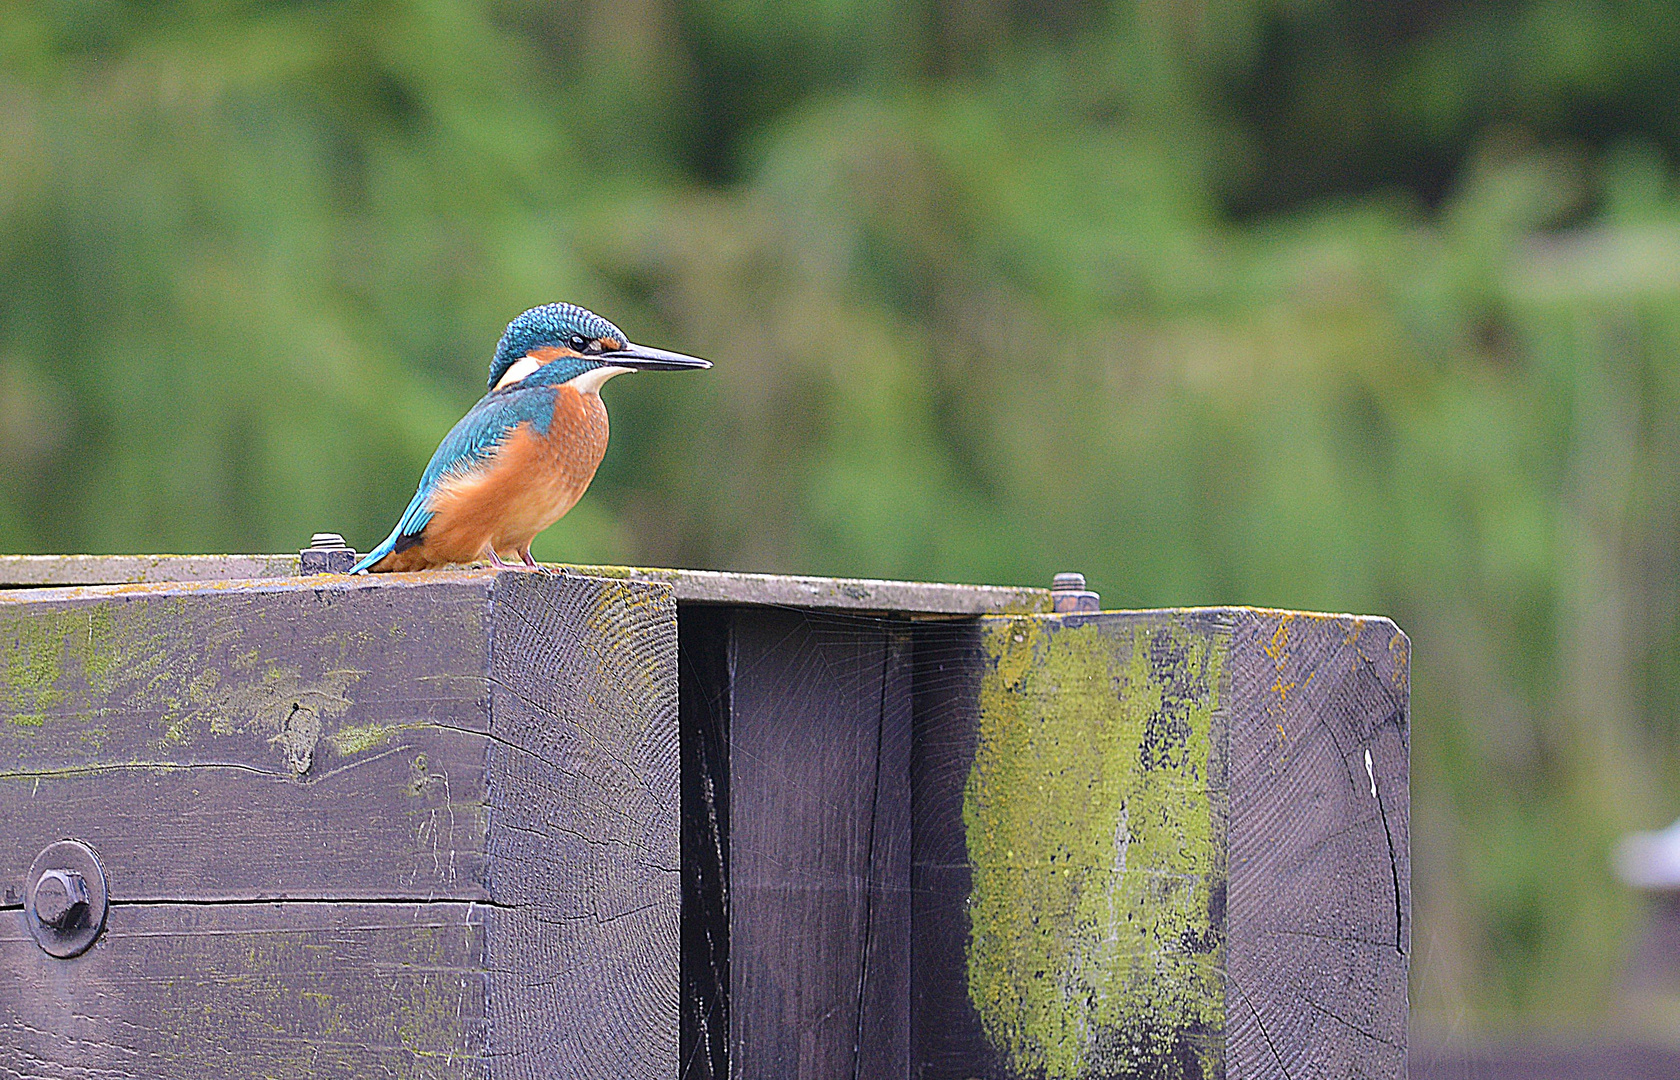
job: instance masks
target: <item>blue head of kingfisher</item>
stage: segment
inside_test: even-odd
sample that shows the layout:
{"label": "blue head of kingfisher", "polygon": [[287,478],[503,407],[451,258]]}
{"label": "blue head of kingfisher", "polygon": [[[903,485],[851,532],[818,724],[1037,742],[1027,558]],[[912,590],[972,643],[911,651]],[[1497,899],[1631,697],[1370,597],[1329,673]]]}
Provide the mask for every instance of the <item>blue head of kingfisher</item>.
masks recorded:
{"label": "blue head of kingfisher", "polygon": [[514,318],[502,335],[489,367],[489,391],[446,435],[423,473],[415,495],[391,534],[354,567],[351,573],[405,571],[486,560],[497,566],[536,566],[529,549],[534,537],[570,510],[587,488],[605,453],[609,420],[599,392],[608,379],[630,371],[703,369],[711,366],[707,360],[632,343],[618,327],[585,308],[557,302],[531,309]]}

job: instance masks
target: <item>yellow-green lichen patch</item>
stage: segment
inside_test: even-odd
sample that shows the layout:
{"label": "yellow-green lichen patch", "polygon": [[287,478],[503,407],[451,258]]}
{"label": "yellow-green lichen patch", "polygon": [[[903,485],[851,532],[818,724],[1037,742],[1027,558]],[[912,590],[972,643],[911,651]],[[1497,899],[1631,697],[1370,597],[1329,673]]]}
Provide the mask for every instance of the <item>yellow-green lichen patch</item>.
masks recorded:
{"label": "yellow-green lichen patch", "polygon": [[[321,927],[308,910],[277,904],[265,924],[220,925],[214,934],[149,934],[148,970],[139,1006],[126,1014],[126,1023],[151,1037],[157,1075],[193,1075],[192,1063],[214,1056],[227,1064],[223,1076],[246,1064],[252,1077],[371,1076],[419,1079],[482,1077],[484,978],[481,968],[483,927],[459,908],[447,913],[457,920],[440,926],[440,913],[420,904],[398,916],[377,916],[348,904],[338,927]],[[110,947],[120,950],[123,939],[117,936]]]}
{"label": "yellow-green lichen patch", "polygon": [[402,729],[397,725],[373,723],[364,725],[346,726],[326,736],[326,740],[340,757],[349,757],[387,744],[393,734]]}
{"label": "yellow-green lichen patch", "polygon": [[964,821],[973,877],[967,958],[969,992],[988,1037],[1020,1075],[1056,1080],[1144,1077],[1172,1080],[1223,1075],[1224,855],[1223,750],[1215,721],[1221,668],[1228,641],[1184,622],[1091,620],[1068,626],[1053,618],[1028,616],[990,621],[985,642],[993,666],[981,682],[978,744],[964,799]]}
{"label": "yellow-green lichen patch", "polygon": [[107,644],[112,635],[112,616],[99,608],[42,609],[19,607],[0,614],[0,715],[17,728],[39,728],[68,699],[78,678],[93,686],[107,687],[112,675]]}
{"label": "yellow-green lichen patch", "polygon": [[65,694],[60,685],[68,621],[61,619],[30,619],[11,615],[0,626],[5,652],[4,681],[0,689],[4,696],[7,717],[11,724],[21,727],[42,727],[48,712],[61,702]]}
{"label": "yellow-green lichen patch", "polygon": [[167,752],[173,747],[191,745],[203,733],[222,738],[239,733],[259,734],[276,750],[289,772],[302,777],[312,766],[314,752],[324,733],[324,720],[344,715],[353,705],[346,692],[367,672],[352,668],[332,669],[310,678],[297,666],[265,658],[255,652],[234,657],[227,678],[214,666],[191,672],[171,672],[168,679],[154,679],[147,696],[162,706],[157,752]]}
{"label": "yellow-green lichen patch", "polygon": [[150,687],[160,679],[157,657],[162,639],[145,603],[65,605],[41,602],[19,603],[0,612],[0,719],[0,742],[16,730],[54,726],[57,749],[64,749],[72,739],[93,753],[103,746],[111,729],[100,721],[112,707],[112,698],[119,686]]}

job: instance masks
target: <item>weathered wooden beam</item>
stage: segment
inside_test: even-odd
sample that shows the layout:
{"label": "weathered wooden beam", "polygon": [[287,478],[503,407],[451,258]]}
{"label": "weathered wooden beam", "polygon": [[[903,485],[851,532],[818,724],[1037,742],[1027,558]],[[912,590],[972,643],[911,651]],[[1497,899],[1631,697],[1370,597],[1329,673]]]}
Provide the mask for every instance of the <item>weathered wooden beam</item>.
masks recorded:
{"label": "weathered wooden beam", "polygon": [[725,1080],[729,1077],[730,999],[729,851],[730,847],[730,628],[735,611],[714,605],[679,606],[682,890],[679,1060],[682,1080]]}
{"label": "weathered wooden beam", "polygon": [[1392,1075],[1403,1067],[1409,922],[1406,639],[1386,620],[1235,609],[986,618],[940,623],[739,607],[686,616],[682,645],[693,666],[684,713],[687,894],[684,1057],[709,1077],[879,1077],[1093,1080]]}
{"label": "weathered wooden beam", "polygon": [[0,588],[45,587],[254,579],[297,575],[300,556],[293,554],[271,555],[0,555]]}
{"label": "weathered wooden beam", "polygon": [[982,619],[977,626],[923,627],[917,640],[913,828],[913,1075],[931,1080],[1271,1078],[1401,1076],[1405,1067],[1407,953],[1409,949],[1408,642],[1388,620],[1237,608]]}
{"label": "weathered wooden beam", "polygon": [[1050,611],[1050,591],[1038,588],[724,572],[595,566],[576,566],[575,572],[669,583],[678,602],[860,612],[894,613],[909,616],[971,616],[991,614],[1042,612]]}
{"label": "weathered wooden beam", "polygon": [[[26,1035],[0,1051],[0,1070],[49,1062],[126,1074],[252,1075],[634,1076],[1089,1080],[1393,1075],[1404,1068],[1408,937],[1407,642],[1387,620],[1242,609],[1047,615],[1042,591],[609,569],[607,578],[481,572],[0,591],[0,858],[13,868],[0,896],[0,1019]],[[107,859],[114,902],[106,935],[83,957],[51,961],[24,930],[15,882],[38,850],[65,834],[91,841]]]}
{"label": "weathered wooden beam", "polygon": [[909,1065],[910,825],[910,627],[904,623],[835,618],[790,611],[740,611],[731,626],[730,751],[731,1075],[739,1077],[904,1077]]}
{"label": "weathered wooden beam", "polygon": [[538,1076],[528,1068],[491,1072],[486,1053],[493,1036],[485,958],[488,934],[483,906],[465,903],[284,903],[257,905],[126,904],[113,908],[106,934],[93,952],[50,969],[11,911],[0,934],[0,969],[6,973],[0,1004],[6,1035],[0,1039],[0,1075],[11,1077],[220,1077],[331,1078]]}
{"label": "weathered wooden beam", "polygon": [[[1049,591],[1035,588],[800,576],[557,563],[553,568],[580,575],[657,582],[669,585],[677,602],[883,612],[936,616],[966,616],[1050,611]],[[291,576],[298,572],[298,555],[152,556],[0,555],[0,589],[205,580],[225,580]]]}
{"label": "weathered wooden beam", "polygon": [[[0,592],[0,856],[8,911],[0,927],[0,1075],[605,1077],[674,1075],[677,1067],[678,831],[677,641],[674,598],[663,583],[464,571],[388,579],[319,578]],[[97,848],[113,902],[105,935],[84,955],[64,961],[41,952],[25,928],[19,885],[37,851],[67,835]]]}
{"label": "weathered wooden beam", "polygon": [[702,606],[684,611],[684,1051],[685,1077],[886,1077],[908,1075],[910,902],[909,890],[910,621],[794,611]]}

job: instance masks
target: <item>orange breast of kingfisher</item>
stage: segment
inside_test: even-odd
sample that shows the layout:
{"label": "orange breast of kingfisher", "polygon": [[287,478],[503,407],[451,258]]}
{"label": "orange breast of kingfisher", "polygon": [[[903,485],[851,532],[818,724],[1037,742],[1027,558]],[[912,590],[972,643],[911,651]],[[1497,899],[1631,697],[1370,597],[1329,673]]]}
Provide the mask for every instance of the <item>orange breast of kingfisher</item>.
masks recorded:
{"label": "orange breast of kingfisher", "polygon": [[534,537],[569,511],[584,494],[604,456],[608,440],[608,416],[598,393],[582,393],[571,386],[558,386],[553,416],[546,435],[537,433],[529,423],[519,425],[504,440],[497,455],[483,467],[443,482],[428,504],[434,515],[425,530],[422,548],[429,565],[470,562],[484,557],[488,545],[509,561],[528,549]]}

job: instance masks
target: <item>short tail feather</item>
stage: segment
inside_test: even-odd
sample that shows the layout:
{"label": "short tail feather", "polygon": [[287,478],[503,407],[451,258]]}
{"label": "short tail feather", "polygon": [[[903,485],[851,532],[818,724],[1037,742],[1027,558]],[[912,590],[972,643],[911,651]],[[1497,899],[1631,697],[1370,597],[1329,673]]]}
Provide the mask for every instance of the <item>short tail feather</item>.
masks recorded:
{"label": "short tail feather", "polygon": [[400,523],[385,540],[361,559],[348,573],[355,575],[368,572],[372,567],[395,550],[401,535]]}

